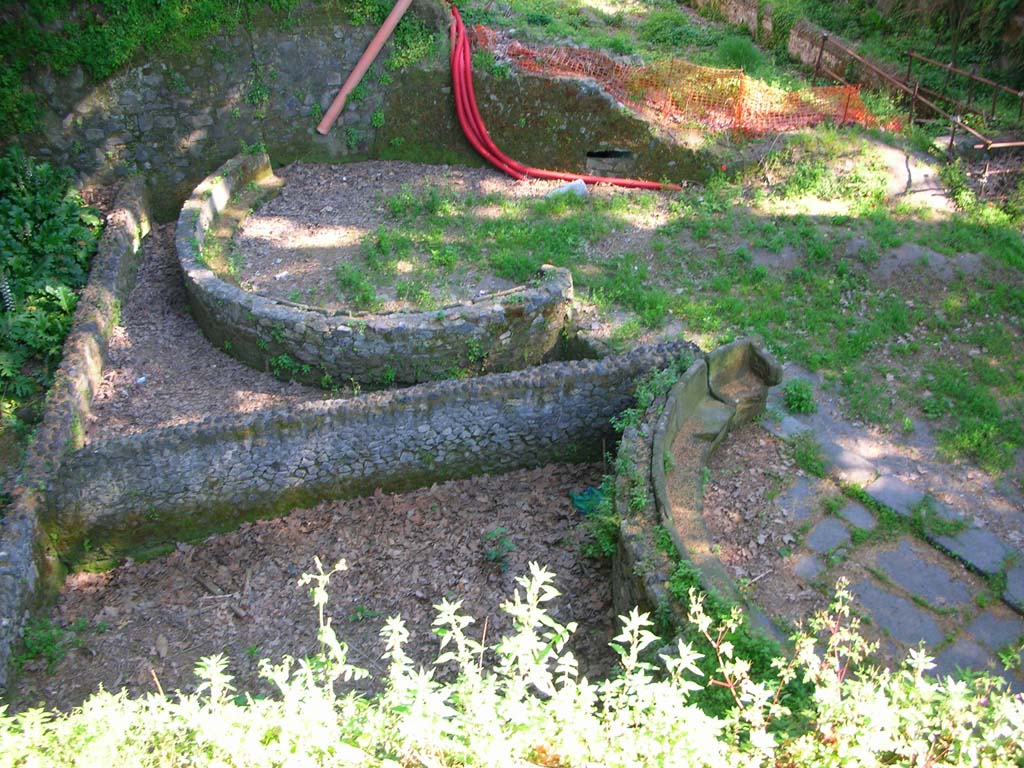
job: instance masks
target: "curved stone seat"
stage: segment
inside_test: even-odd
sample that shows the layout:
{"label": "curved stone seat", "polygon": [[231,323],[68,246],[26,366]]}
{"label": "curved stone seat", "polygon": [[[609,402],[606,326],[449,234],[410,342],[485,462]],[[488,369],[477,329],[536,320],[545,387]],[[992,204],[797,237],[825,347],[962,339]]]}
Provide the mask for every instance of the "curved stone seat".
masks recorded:
{"label": "curved stone seat", "polygon": [[381,313],[333,312],[247,292],[220,277],[202,259],[202,247],[213,224],[237,191],[252,183],[269,187],[278,182],[265,154],[235,156],[197,187],[182,209],[176,229],[175,246],[195,320],[210,341],[244,363],[262,370],[272,368],[272,361],[286,361],[284,366],[295,379],[318,384],[327,374],[334,383],[354,382],[364,386],[401,385],[451,378],[453,374],[517,371],[552,359],[571,316],[573,289],[570,271],[545,265],[532,283],[437,310]]}
{"label": "curved stone seat", "polygon": [[[617,478],[616,508],[621,519],[616,585],[616,609],[638,604],[656,608],[672,604],[665,585],[677,565],[657,546],[657,529],[667,531],[678,554],[698,568],[702,587],[734,602],[743,603],[737,588],[715,551],[703,519],[703,474],[711,455],[729,430],[757,416],[764,408],[768,388],[781,381],[781,366],[751,339],[741,339],[710,352],[692,364],[665,395],[652,404],[639,425],[624,431],[617,466],[632,475],[626,479]],[[770,620],[748,605],[750,617],[762,628],[773,631]],[[643,510],[636,510],[637,484],[645,483],[646,502]]]}

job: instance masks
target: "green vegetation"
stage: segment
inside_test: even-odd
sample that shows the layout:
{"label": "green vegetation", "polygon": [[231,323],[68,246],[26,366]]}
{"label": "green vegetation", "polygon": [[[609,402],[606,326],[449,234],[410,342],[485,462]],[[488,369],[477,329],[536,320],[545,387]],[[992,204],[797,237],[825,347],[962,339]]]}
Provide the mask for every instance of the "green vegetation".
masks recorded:
{"label": "green vegetation", "polygon": [[49,672],[53,671],[56,666],[65,656],[68,650],[80,647],[85,644],[85,636],[91,633],[101,633],[106,631],[106,625],[101,623],[92,628],[85,620],[79,619],[66,628],[55,624],[50,619],[34,618],[28,621],[22,633],[22,649],[13,657],[13,665],[20,670],[27,662],[37,659],[45,660]]}
{"label": "green vegetation", "polygon": [[[395,766],[479,766],[503,764],[642,766],[839,765],[851,754],[864,764],[1018,765],[1022,738],[1018,704],[1001,683],[983,675],[960,682],[933,680],[923,674],[933,663],[924,653],[913,650],[898,671],[881,670],[865,663],[873,648],[859,636],[857,619],[850,619],[850,595],[841,583],[834,603],[794,639],[794,652],[769,659],[766,678],[755,680],[732,613],[723,621],[710,611],[706,599],[689,589],[688,635],[702,639],[707,654],[684,638],[658,650],[650,616],[635,609],[625,617],[612,645],[619,657],[620,672],[599,683],[580,678],[577,661],[565,647],[577,625],[556,620],[544,609],[558,594],[551,573],[534,563],[502,608],[511,617],[512,629],[488,647],[470,631],[474,619],[461,615],[459,602],[440,601],[434,626],[440,641],[436,663],[454,671],[441,682],[413,661],[404,650],[410,633],[399,616],[387,619],[382,634],[388,668],[381,693],[371,698],[337,691],[369,675],[349,662],[348,649],[326,616],[329,579],[345,567],[343,561],[326,573],[317,559],[318,572],[304,576],[318,614],[320,652],[302,660],[260,661],[261,672],[278,694],[259,698],[235,691],[224,656],[205,657],[197,667],[197,693],[134,699],[102,691],[68,714],[34,710],[11,716],[0,709],[0,741],[10,764],[261,766],[291,764]],[[695,702],[709,691],[723,701],[719,712],[703,711]],[[792,695],[795,685],[815,695]]]}
{"label": "green vegetation", "polygon": [[0,157],[0,313],[0,414],[3,426],[17,426],[34,418],[35,408],[51,383],[78,298],[76,293],[86,282],[89,264],[99,238],[100,222],[97,212],[86,206],[71,184],[71,173],[35,162],[13,147]]}
{"label": "green vegetation", "polygon": [[783,386],[783,403],[788,411],[798,414],[808,414],[816,412],[817,406],[814,397],[813,385],[805,379],[796,378],[789,381]]}
{"label": "green vegetation", "polygon": [[482,538],[485,546],[484,555],[489,562],[504,570],[508,568],[508,557],[515,549],[515,545],[506,528],[499,526],[484,533]]}

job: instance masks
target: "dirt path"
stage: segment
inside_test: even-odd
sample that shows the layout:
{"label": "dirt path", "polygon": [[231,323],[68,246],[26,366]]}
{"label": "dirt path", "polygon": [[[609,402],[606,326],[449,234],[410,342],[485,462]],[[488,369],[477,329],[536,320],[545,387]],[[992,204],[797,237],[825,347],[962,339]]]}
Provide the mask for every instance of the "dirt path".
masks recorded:
{"label": "dirt path", "polygon": [[127,563],[108,573],[71,575],[50,615],[68,652],[49,672],[44,658],[26,662],[14,704],[17,709],[43,702],[63,709],[76,705],[100,683],[110,691],[124,686],[133,695],[155,690],[157,679],[165,691],[194,689],[193,667],[199,658],[222,652],[230,658],[236,689],[268,693],[256,672],[259,658],[299,657],[316,651],[316,611],[298,577],[314,570],[313,558],[319,555],[326,568],[345,557],[349,569],[331,579],[329,613],[340,638],[351,645],[351,661],[381,678],[385,669],[379,632],[386,616],[402,615],[412,635],[407,651],[419,663],[430,664],[438,647],[432,632],[433,606],[443,598],[463,601],[463,612],[478,619],[472,629],[493,643],[511,628],[497,604],[512,595],[516,576],[527,573],[529,561],[537,561],[556,573],[561,595],[551,613],[562,622],[579,621],[580,628],[571,646],[581,663],[581,672],[593,678],[605,676],[615,661],[608,646],[613,628],[609,563],[584,559],[580,553],[583,531],[569,495],[600,483],[601,465],[560,465],[445,483],[404,494],[382,494],[349,501],[327,502],[282,518],[257,522],[197,546],[182,545],[173,553],[146,563]]}

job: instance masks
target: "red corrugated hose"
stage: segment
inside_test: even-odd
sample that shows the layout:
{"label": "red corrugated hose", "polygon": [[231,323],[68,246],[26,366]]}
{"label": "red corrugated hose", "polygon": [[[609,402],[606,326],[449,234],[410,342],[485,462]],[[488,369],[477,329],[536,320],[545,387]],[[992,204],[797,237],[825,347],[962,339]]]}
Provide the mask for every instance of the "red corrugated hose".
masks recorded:
{"label": "red corrugated hose", "polygon": [[572,181],[579,179],[588,184],[605,183],[623,187],[659,190],[680,190],[678,185],[635,179],[604,177],[566,173],[528,167],[508,157],[494,143],[489,135],[479,112],[473,88],[470,47],[464,24],[455,4],[451,6],[452,17],[450,58],[457,115],[462,130],[476,151],[493,166],[516,179],[531,178]]}

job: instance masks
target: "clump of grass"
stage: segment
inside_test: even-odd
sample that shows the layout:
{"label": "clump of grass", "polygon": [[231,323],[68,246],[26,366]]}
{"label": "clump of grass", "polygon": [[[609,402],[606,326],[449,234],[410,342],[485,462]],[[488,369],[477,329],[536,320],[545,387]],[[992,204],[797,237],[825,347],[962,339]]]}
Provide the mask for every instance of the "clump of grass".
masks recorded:
{"label": "clump of grass", "polygon": [[810,414],[816,412],[817,406],[815,401],[813,385],[805,379],[795,378],[785,384],[783,390],[783,401],[785,406],[791,413],[802,414]]}

